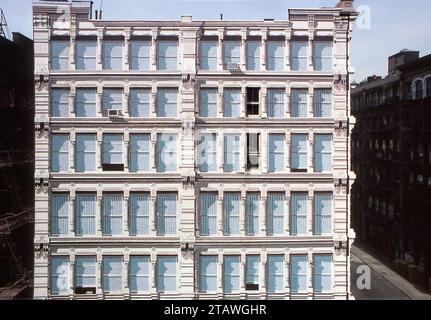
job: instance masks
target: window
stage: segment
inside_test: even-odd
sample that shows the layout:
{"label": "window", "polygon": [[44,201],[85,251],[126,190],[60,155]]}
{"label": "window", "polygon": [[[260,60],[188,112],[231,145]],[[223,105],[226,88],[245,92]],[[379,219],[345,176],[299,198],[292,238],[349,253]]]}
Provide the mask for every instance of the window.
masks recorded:
{"label": "window", "polygon": [[51,91],[51,113],[52,117],[69,117],[69,90],[67,89],[53,88]]}
{"label": "window", "polygon": [[204,41],[202,42],[201,43],[201,57],[200,66],[202,70],[217,70],[217,58],[218,42],[214,41]]}
{"label": "window", "polygon": [[268,168],[269,173],[279,172],[284,172],[285,160],[284,152],[285,146],[285,134],[269,134],[268,149],[269,147]]}
{"label": "window", "polygon": [[95,134],[76,134],[76,172],[87,172],[96,171],[96,147],[97,143]]}
{"label": "window", "polygon": [[198,143],[199,151],[199,170],[202,172],[212,172],[217,171],[217,133],[209,133],[207,134],[201,134],[200,138],[200,142]]}
{"label": "window", "polygon": [[145,193],[131,193],[129,201],[130,201],[130,234],[133,236],[140,236],[149,234],[149,222],[150,202],[150,198],[149,194]]}
{"label": "window", "polygon": [[260,151],[259,149],[260,135],[259,133],[248,133],[247,136],[247,168],[250,169],[258,169],[259,167]]}
{"label": "window", "polygon": [[292,292],[303,292],[307,291],[307,270],[308,264],[306,255],[294,255],[290,257],[290,288]]}
{"label": "window", "polygon": [[157,292],[172,292],[177,290],[177,280],[176,276],[177,272],[177,257],[171,256],[159,256],[157,260]]}
{"label": "window", "polygon": [[173,235],[177,234],[177,226],[176,222],[177,218],[177,194],[171,193],[159,193],[156,198],[157,204],[157,235]]}
{"label": "window", "polygon": [[80,88],[76,89],[76,117],[96,117],[97,112],[96,111],[96,89],[85,89]]}
{"label": "window", "polygon": [[235,63],[240,64],[240,59],[241,45],[239,41],[225,41],[224,44],[224,62],[226,65],[230,63]]}
{"label": "window", "polygon": [[308,134],[291,134],[291,168],[292,172],[307,172],[307,164],[308,154],[307,150],[308,140]]}
{"label": "window", "polygon": [[51,294],[56,295],[63,295],[68,294],[69,286],[69,280],[70,274],[69,270],[70,266],[68,257],[51,257]]}
{"label": "window", "polygon": [[304,193],[292,193],[291,196],[291,235],[294,236],[303,235],[307,234],[307,206],[308,194]]}
{"label": "window", "polygon": [[332,255],[314,255],[314,292],[328,292],[332,291]]}
{"label": "window", "polygon": [[205,236],[217,235],[218,228],[217,225],[217,193],[202,193],[200,196],[200,212],[201,216],[200,225],[200,235]]}
{"label": "window", "polygon": [[131,256],[129,261],[130,267],[130,291],[133,293],[148,292],[150,288],[150,272],[151,264],[149,256]]}
{"label": "window", "polygon": [[247,256],[246,257],[246,278],[245,289],[248,290],[259,290],[259,277],[260,257],[257,255],[249,255]]}
{"label": "window", "polygon": [[51,172],[63,172],[69,170],[69,135],[65,135],[61,134],[62,135],[51,135]]}
{"label": "window", "polygon": [[308,60],[307,49],[308,45],[306,41],[294,41],[292,42],[291,63],[291,67],[292,71],[307,71],[307,64],[308,66],[307,58]]}
{"label": "window", "polygon": [[284,48],[284,42],[268,41],[267,48],[267,55],[268,53],[267,62],[267,69],[270,71],[283,71],[284,69],[284,61],[285,57]]}
{"label": "window", "polygon": [[158,70],[176,70],[178,69],[177,60],[177,54],[178,44],[177,42],[165,41],[160,41],[158,44]]}
{"label": "window", "polygon": [[130,153],[130,172],[150,172],[150,134],[131,134],[129,143]]}
{"label": "window", "polygon": [[123,110],[123,101],[122,96],[123,94],[122,89],[104,89],[103,94],[103,107],[105,111],[110,110]]}
{"label": "window", "polygon": [[123,156],[123,135],[119,134],[103,134],[103,152],[102,167],[104,171],[124,171]]}
{"label": "window", "polygon": [[314,198],[314,233],[317,235],[332,234],[332,223],[333,201],[333,195],[330,193],[315,193]]}
{"label": "window", "polygon": [[240,171],[240,135],[232,134],[226,134],[224,137],[224,172],[236,172]]}
{"label": "window", "polygon": [[241,93],[240,89],[225,89],[224,92],[224,117],[240,117],[241,113]]}
{"label": "window", "polygon": [[258,88],[247,88],[247,108],[246,113],[247,111],[247,116],[258,116],[259,114],[259,109],[260,89]]}
{"label": "window", "polygon": [[83,236],[90,236],[96,234],[96,194],[76,194],[75,204],[76,230],[76,235]]}
{"label": "window", "polygon": [[314,117],[321,118],[330,118],[332,115],[332,93],[331,89],[316,89],[314,93]]}
{"label": "window", "polygon": [[284,291],[284,255],[267,255],[267,292],[280,292]]}
{"label": "window", "polygon": [[123,287],[122,284],[122,269],[123,261],[122,257],[106,256],[103,259],[103,291],[108,293],[117,292],[121,292]]}
{"label": "window", "polygon": [[257,192],[249,192],[246,196],[246,234],[249,236],[253,236],[258,234],[259,232],[259,219],[260,194]]}
{"label": "window", "polygon": [[428,77],[426,80],[426,97],[431,97],[431,77]]}
{"label": "window", "polygon": [[315,172],[332,172],[332,135],[322,134],[316,134],[314,137],[314,168]]}
{"label": "window", "polygon": [[315,41],[314,44],[314,66],[316,71],[328,71],[332,70],[333,65],[332,64],[332,42],[326,41]]}
{"label": "window", "polygon": [[240,256],[224,256],[223,270],[224,278],[224,283],[223,281],[224,288],[223,292],[227,293],[238,292],[240,289]]}
{"label": "window", "polygon": [[217,292],[218,287],[217,282],[217,270],[218,260],[217,256],[200,256],[200,292],[206,293]]}
{"label": "window", "polygon": [[214,118],[217,117],[217,89],[202,89],[200,92],[200,116],[203,117],[210,117]]}
{"label": "window", "polygon": [[259,71],[260,69],[260,64],[261,46],[261,42],[257,41],[248,41],[247,44],[247,69],[251,71]]}
{"label": "window", "polygon": [[162,133],[157,135],[157,153],[156,157],[157,167],[157,172],[170,172],[177,171],[177,134]]}
{"label": "window", "polygon": [[285,113],[284,90],[280,89],[268,89],[268,117],[273,118],[283,118]]}
{"label": "window", "polygon": [[129,112],[130,117],[135,117],[150,118],[150,108],[151,94],[149,89],[138,89],[134,88],[130,89]]}
{"label": "window", "polygon": [[76,42],[76,70],[96,70],[97,50],[97,41],[83,41],[81,40]]}
{"label": "window", "polygon": [[69,221],[69,194],[52,194],[51,201],[51,235],[56,236],[67,235],[69,227],[68,223]]}
{"label": "window", "polygon": [[157,116],[160,117],[170,117],[172,118],[177,117],[177,108],[178,90],[176,89],[159,89],[157,93]]}
{"label": "window", "polygon": [[414,90],[415,94],[414,96],[416,100],[421,99],[422,99],[424,94],[423,89],[423,81],[421,80],[416,80],[414,84]]}
{"label": "window", "polygon": [[51,42],[51,66],[52,70],[60,70],[64,71],[69,69],[69,41],[63,41],[55,40]]}
{"label": "window", "polygon": [[284,214],[285,210],[284,206],[285,194],[283,193],[274,193],[270,192],[267,196],[267,222],[268,226],[267,231],[268,235],[280,235],[284,233]]}
{"label": "window", "polygon": [[103,210],[102,208],[103,216],[103,236],[111,236],[113,235],[118,236],[122,234],[122,225],[123,215],[122,211],[123,203],[123,194],[103,194]]}
{"label": "window", "polygon": [[75,266],[75,293],[80,294],[86,294],[87,292],[96,293],[96,272],[97,266],[96,257],[76,257]]}
{"label": "window", "polygon": [[240,203],[241,193],[225,193],[224,196],[223,206],[224,212],[224,235],[239,235],[240,231]]}
{"label": "window", "polygon": [[131,47],[130,45],[131,55],[131,60],[130,62],[131,70],[135,70],[146,71],[150,70],[151,41],[131,41]]}
{"label": "window", "polygon": [[104,41],[103,52],[104,50],[103,68],[106,70],[122,70],[123,68],[123,46],[124,42],[122,41]]}
{"label": "window", "polygon": [[307,112],[308,104],[307,100],[308,90],[306,89],[292,89],[291,94],[291,117],[294,118],[306,118],[307,116]]}

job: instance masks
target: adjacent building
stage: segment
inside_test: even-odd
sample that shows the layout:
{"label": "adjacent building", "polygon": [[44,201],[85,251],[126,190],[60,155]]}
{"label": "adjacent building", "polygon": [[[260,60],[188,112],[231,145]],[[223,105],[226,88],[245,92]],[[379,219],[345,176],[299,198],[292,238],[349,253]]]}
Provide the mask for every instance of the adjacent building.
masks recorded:
{"label": "adjacent building", "polygon": [[31,295],[29,287],[31,285],[33,265],[33,238],[34,188],[31,183],[34,169],[34,150],[33,146],[34,136],[33,124],[34,114],[33,41],[19,33],[13,33],[10,38],[8,32],[3,32],[4,13],[0,10],[1,17],[0,32],[0,176],[0,300]]}
{"label": "adjacent building", "polygon": [[349,41],[355,14],[352,1],[340,1],[336,8],[289,10],[289,20],[236,21],[218,20],[198,21],[183,15],[180,21],[111,21],[91,18],[91,3],[40,1],[33,6],[36,86],[36,154],[35,187],[36,205],[34,298],[39,299],[344,299],[350,298],[349,247],[354,238],[350,225],[349,190],[354,178],[349,166],[349,133],[351,128],[349,92]]}
{"label": "adjacent building", "polygon": [[352,134],[353,167],[357,177],[352,192],[353,225],[359,239],[376,249],[394,263],[394,267],[403,275],[413,281],[428,287],[428,282],[431,275],[431,219],[429,213],[431,189],[431,150],[430,129],[431,113],[430,109],[431,97],[431,55],[419,58],[419,52],[404,50],[389,58],[389,72],[385,78],[372,76],[352,90],[352,112],[356,119],[356,125]]}

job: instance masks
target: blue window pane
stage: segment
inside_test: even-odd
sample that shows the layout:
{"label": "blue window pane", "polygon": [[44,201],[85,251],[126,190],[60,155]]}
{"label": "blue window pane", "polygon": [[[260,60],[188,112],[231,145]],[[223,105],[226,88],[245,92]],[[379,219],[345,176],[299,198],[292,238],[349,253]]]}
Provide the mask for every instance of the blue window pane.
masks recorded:
{"label": "blue window pane", "polygon": [[240,117],[241,111],[241,93],[240,89],[226,89],[224,92],[224,117]]}
{"label": "blue window pane", "polygon": [[249,192],[246,196],[246,231],[247,235],[257,235],[259,232],[259,224],[260,202],[260,194],[255,192]]}
{"label": "blue window pane", "polygon": [[251,71],[259,71],[260,69],[260,64],[261,46],[261,42],[254,42],[251,41],[247,42],[247,69]]}
{"label": "blue window pane", "polygon": [[217,117],[217,89],[202,89],[200,93],[200,116],[203,117],[210,117],[214,118]]}
{"label": "blue window pane", "polygon": [[332,172],[332,135],[323,135],[319,134],[314,136],[314,168],[315,172]]}
{"label": "blue window pane", "polygon": [[217,292],[217,270],[218,260],[217,256],[200,256],[200,292],[206,293]]}
{"label": "blue window pane", "polygon": [[158,45],[158,69],[161,70],[176,70],[178,69],[177,60],[177,51],[178,43],[174,42],[160,41]]}
{"label": "blue window pane", "polygon": [[177,141],[177,134],[158,134],[157,139],[157,156],[156,160],[157,164],[157,172],[172,172],[177,171],[177,148],[178,150]]}
{"label": "blue window pane", "polygon": [[160,117],[170,117],[172,118],[177,117],[178,91],[179,90],[173,89],[160,89],[157,93],[157,116]]}
{"label": "blue window pane", "polygon": [[130,172],[148,172],[150,169],[150,134],[131,134],[130,137],[129,148],[130,146]]}
{"label": "blue window pane", "polygon": [[330,292],[333,290],[332,277],[332,255],[314,255],[314,292]]}
{"label": "blue window pane", "polygon": [[217,70],[217,56],[218,42],[201,42],[201,66],[200,66],[202,70]]}
{"label": "blue window pane", "polygon": [[52,117],[69,117],[69,90],[67,89],[58,89],[56,88],[51,90],[51,113]]}
{"label": "blue window pane", "polygon": [[96,234],[96,194],[77,194],[75,201],[75,215],[76,231],[76,235],[81,236],[90,236]]}
{"label": "blue window pane", "polygon": [[135,117],[150,118],[150,112],[151,94],[150,89],[132,89],[130,90],[129,113],[130,117]]}
{"label": "blue window pane", "polygon": [[52,70],[68,70],[69,66],[69,41],[52,41],[51,44],[51,66]]}
{"label": "blue window pane", "polygon": [[203,236],[217,235],[217,193],[202,193],[200,197],[200,211],[201,215],[200,226],[200,234]]}
{"label": "blue window pane", "polygon": [[284,152],[285,138],[285,134],[270,134],[269,137],[268,146],[269,150],[268,169],[269,172],[283,172],[285,164],[284,165],[285,157]]}
{"label": "blue window pane", "polygon": [[148,292],[150,287],[150,267],[151,269],[150,257],[146,256],[132,256],[129,263],[130,265],[130,291],[133,293]]}
{"label": "blue window pane", "polygon": [[202,172],[212,172],[217,171],[217,135],[214,133],[207,134],[202,134],[200,138],[200,142],[198,142],[199,162],[199,170]]}
{"label": "blue window pane", "polygon": [[76,134],[76,172],[87,172],[96,171],[96,149],[97,143],[95,134]]}
{"label": "blue window pane", "polygon": [[122,194],[104,194],[103,197],[103,235],[117,235],[117,236],[122,234],[123,206],[123,198]]}
{"label": "blue window pane", "polygon": [[291,63],[291,69],[294,71],[307,71],[307,67],[308,63],[307,61],[308,57],[307,49],[308,45],[307,42],[303,41],[294,41],[296,42],[292,42]]}
{"label": "blue window pane", "polygon": [[69,195],[65,194],[53,194],[51,200],[51,234],[54,236],[67,235],[69,227]]}
{"label": "blue window pane", "polygon": [[67,294],[69,290],[69,282],[70,272],[69,257],[52,257],[50,261],[51,261],[51,294],[62,295]]}
{"label": "blue window pane", "polygon": [[291,134],[291,169],[307,170],[308,150],[308,134]]}
{"label": "blue window pane", "polygon": [[225,193],[224,196],[223,207],[224,205],[224,235],[238,235],[240,232],[240,197],[241,197],[240,193]]}
{"label": "blue window pane", "polygon": [[171,194],[165,193],[167,194],[157,194],[157,235],[173,235],[177,234],[177,198],[178,198],[177,194]]}
{"label": "blue window pane", "polygon": [[51,140],[51,172],[63,172],[69,170],[69,135],[52,135]]}
{"label": "blue window pane", "polygon": [[332,193],[315,193],[314,200],[314,233],[318,235],[325,234],[332,234],[332,223],[333,201],[333,197]]}
{"label": "blue window pane", "polygon": [[285,54],[284,51],[284,44],[285,43],[281,42],[269,41],[267,47],[267,55],[268,53],[267,62],[267,66],[268,70],[273,71],[283,71],[284,69]]}
{"label": "blue window pane", "polygon": [[291,272],[290,279],[290,288],[292,292],[302,292],[307,291],[307,267],[308,269],[307,256],[305,255],[295,255],[290,257],[290,268]]}
{"label": "blue window pane", "polygon": [[145,193],[134,193],[130,195],[130,234],[133,236],[140,236],[149,234],[150,198],[149,194]]}
{"label": "blue window pane", "polygon": [[97,266],[96,257],[76,257],[75,266],[75,287],[78,288],[84,287],[87,288],[91,287],[94,288],[96,287],[96,270]]}
{"label": "blue window pane", "polygon": [[285,267],[284,260],[284,256],[280,255],[269,255],[267,258],[267,288],[268,292],[280,292],[284,291],[284,271]]}
{"label": "blue window pane", "polygon": [[302,235],[307,234],[307,203],[308,195],[305,193],[292,193],[291,196],[291,235]]}
{"label": "blue window pane", "polygon": [[97,41],[76,41],[76,70],[94,70],[96,69]]}
{"label": "blue window pane", "polygon": [[267,231],[269,235],[280,235],[284,233],[284,223],[285,207],[284,203],[285,199],[285,194],[281,193],[268,193],[267,202],[267,219],[268,227]]}
{"label": "blue window pane", "polygon": [[165,256],[159,256],[157,260],[157,292],[173,292],[177,291],[177,257]]}
{"label": "blue window pane", "polygon": [[76,108],[75,112],[77,117],[96,117],[96,89],[76,89]]}
{"label": "blue window pane", "polygon": [[224,259],[223,271],[224,277],[224,292],[229,293],[234,292],[238,292],[240,289],[240,256],[225,256]]}
{"label": "blue window pane", "polygon": [[103,45],[104,57],[103,64],[104,62],[103,68],[106,70],[122,70],[123,66],[123,48],[124,42],[120,41],[105,41]]}
{"label": "blue window pane", "polygon": [[117,292],[121,292],[123,288],[122,281],[122,271],[123,261],[122,257],[111,257],[105,256],[103,259],[103,291],[108,293]]}
{"label": "blue window pane", "polygon": [[224,137],[224,172],[233,172],[240,171],[240,135],[230,134],[226,134]]}
{"label": "blue window pane", "polygon": [[150,68],[150,62],[151,42],[149,41],[133,41],[132,40],[130,49],[131,51],[131,60],[130,65],[132,70],[149,70]]}

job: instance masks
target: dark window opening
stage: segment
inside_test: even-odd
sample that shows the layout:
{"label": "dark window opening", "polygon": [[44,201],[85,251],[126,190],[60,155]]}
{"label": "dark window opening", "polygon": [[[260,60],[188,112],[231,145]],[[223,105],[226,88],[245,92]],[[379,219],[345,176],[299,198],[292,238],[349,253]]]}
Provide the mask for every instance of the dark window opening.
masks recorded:
{"label": "dark window opening", "polygon": [[247,116],[258,116],[259,114],[259,103],[260,89],[258,88],[247,88]]}
{"label": "dark window opening", "polygon": [[124,164],[117,164],[103,163],[102,166],[103,171],[124,171]]}
{"label": "dark window opening", "polygon": [[259,290],[259,284],[250,283],[246,283],[246,288],[244,288],[248,291],[255,291]]}
{"label": "dark window opening", "polygon": [[78,287],[74,289],[75,293],[76,294],[96,294],[96,288],[94,287]]}

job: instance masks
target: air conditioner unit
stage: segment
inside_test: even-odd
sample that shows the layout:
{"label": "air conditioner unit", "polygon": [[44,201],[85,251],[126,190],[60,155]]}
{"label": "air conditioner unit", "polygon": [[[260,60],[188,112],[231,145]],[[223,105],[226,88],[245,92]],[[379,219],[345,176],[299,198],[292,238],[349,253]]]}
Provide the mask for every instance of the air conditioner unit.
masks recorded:
{"label": "air conditioner unit", "polygon": [[227,69],[233,71],[239,70],[239,64],[237,63],[227,63]]}
{"label": "air conditioner unit", "polygon": [[111,118],[119,118],[123,117],[123,115],[122,110],[119,110],[115,109],[113,110],[108,110],[108,116]]}

